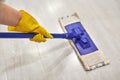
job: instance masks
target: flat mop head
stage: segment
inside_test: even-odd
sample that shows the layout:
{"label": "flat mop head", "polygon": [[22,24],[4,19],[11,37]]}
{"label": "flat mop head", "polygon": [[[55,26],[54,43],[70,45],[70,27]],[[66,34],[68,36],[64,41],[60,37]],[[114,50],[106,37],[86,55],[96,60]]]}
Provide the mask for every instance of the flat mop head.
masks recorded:
{"label": "flat mop head", "polygon": [[79,58],[83,64],[86,71],[87,70],[92,70],[99,67],[103,66],[107,64],[109,64],[109,62],[102,52],[103,51],[100,51],[93,41],[89,35],[91,34],[87,32],[89,31],[85,31],[88,30],[84,28],[81,23],[80,20],[79,15],[78,17],[77,13],[72,14],[74,15],[59,18],[59,21],[63,30],[65,31],[63,32],[71,33],[77,35],[77,37],[76,37],[71,40],[70,39],[70,44],[71,44],[73,48],[76,52]]}

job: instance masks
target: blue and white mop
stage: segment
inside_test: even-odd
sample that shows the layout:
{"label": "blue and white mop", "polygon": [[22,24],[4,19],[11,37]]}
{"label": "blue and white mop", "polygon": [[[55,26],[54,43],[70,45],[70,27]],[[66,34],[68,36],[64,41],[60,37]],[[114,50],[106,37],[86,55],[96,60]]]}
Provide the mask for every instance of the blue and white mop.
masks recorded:
{"label": "blue and white mop", "polygon": [[[90,37],[89,35],[84,28],[81,23],[77,14],[76,13],[70,16],[60,18],[59,20],[62,27],[65,32],[65,33],[60,34],[52,33],[50,34],[55,38],[67,39],[71,41],[70,42],[72,46],[76,52],[79,58],[83,64],[86,70],[92,70],[99,67],[103,66],[109,63],[109,62],[104,55],[96,46],[93,41]],[[34,38],[32,37],[36,34],[30,33],[14,33],[0,32],[0,38]]]}

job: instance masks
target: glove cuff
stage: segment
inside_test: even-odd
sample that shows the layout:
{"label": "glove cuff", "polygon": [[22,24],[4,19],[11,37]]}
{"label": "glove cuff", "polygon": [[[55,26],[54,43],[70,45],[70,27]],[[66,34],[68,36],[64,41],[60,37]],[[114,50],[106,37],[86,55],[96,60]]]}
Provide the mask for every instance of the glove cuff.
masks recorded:
{"label": "glove cuff", "polygon": [[16,26],[10,26],[9,25],[8,30],[13,31],[26,32],[31,32],[40,26],[39,24],[34,17],[33,17],[28,13],[23,10],[18,11],[22,14],[22,16],[20,20]]}

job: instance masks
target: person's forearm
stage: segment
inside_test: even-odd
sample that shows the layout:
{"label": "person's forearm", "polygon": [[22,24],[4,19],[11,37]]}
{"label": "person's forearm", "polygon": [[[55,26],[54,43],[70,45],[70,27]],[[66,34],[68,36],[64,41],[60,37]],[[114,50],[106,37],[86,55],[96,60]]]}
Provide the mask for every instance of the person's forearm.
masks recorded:
{"label": "person's forearm", "polygon": [[10,7],[3,3],[0,3],[0,24],[8,25],[15,26],[16,26],[19,21],[20,20],[22,16],[20,12]]}

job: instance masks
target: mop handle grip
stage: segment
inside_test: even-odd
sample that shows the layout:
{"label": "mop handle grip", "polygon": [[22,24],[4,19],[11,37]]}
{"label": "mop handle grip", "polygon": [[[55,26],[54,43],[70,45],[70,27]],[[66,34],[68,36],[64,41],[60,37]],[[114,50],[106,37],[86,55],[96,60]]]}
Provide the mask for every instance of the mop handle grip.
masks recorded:
{"label": "mop handle grip", "polygon": [[[9,32],[11,33],[7,32],[0,32],[0,38],[33,38],[35,34],[33,33],[13,33]],[[51,33],[51,35],[55,38],[63,38],[68,39],[69,37],[68,38],[68,33],[56,33],[58,34],[54,33]],[[46,38],[46,37],[45,36],[45,38]]]}

